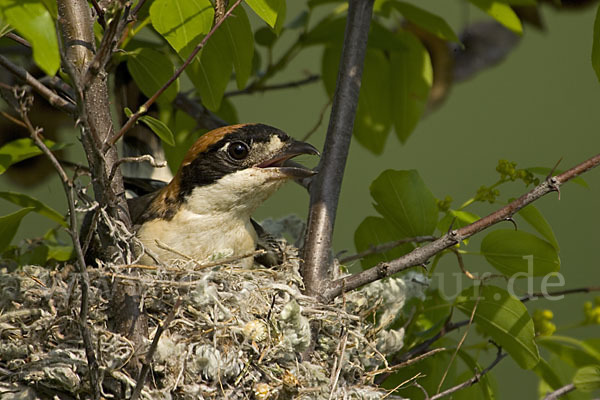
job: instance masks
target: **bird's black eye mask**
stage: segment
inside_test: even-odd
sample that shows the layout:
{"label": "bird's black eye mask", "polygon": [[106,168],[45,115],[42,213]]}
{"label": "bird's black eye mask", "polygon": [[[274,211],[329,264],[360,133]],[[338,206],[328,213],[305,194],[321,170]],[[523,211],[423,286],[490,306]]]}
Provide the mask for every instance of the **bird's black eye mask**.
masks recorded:
{"label": "bird's black eye mask", "polygon": [[208,147],[206,151],[199,155],[189,164],[182,168],[182,173],[180,185],[181,189],[180,196],[185,197],[191,193],[194,187],[208,185],[214,183],[224,176],[231,173],[256,165],[271,156],[265,152],[265,148],[271,141],[275,133],[284,144],[292,139],[283,132],[265,125],[257,124],[255,125],[247,125],[227,135],[217,142]]}

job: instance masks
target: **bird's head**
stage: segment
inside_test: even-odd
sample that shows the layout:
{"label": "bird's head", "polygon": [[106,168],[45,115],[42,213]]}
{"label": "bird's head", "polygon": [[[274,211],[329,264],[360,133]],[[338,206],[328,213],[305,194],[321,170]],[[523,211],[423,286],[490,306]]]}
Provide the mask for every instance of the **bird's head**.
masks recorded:
{"label": "bird's head", "polygon": [[175,177],[157,200],[162,197],[166,205],[170,202],[183,205],[192,212],[198,213],[231,211],[249,215],[287,180],[294,178],[303,178],[312,176],[315,172],[296,163],[287,164],[288,160],[302,154],[318,155],[319,151],[310,144],[295,140],[280,130],[270,126],[261,124],[239,124],[216,129],[200,137],[188,151]]}

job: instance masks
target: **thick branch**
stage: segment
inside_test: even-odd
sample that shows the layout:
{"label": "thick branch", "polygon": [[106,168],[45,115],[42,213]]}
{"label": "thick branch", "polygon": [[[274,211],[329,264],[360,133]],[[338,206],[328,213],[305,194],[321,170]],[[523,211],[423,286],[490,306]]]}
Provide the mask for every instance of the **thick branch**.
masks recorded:
{"label": "thick branch", "polygon": [[322,284],[327,280],[327,271],[329,264],[332,235],[341,185],[352,134],[359,93],[373,5],[373,0],[350,0],[343,47],[330,120],[322,157],[318,168],[320,172],[311,186],[311,198],[306,240],[303,255],[304,262],[302,270],[306,291],[310,296],[320,294]]}
{"label": "thick branch", "polygon": [[506,206],[487,216],[471,224],[457,230],[453,230],[431,243],[418,248],[399,258],[389,262],[382,262],[371,268],[360,273],[331,282],[326,289],[322,291],[322,295],[325,300],[331,300],[343,293],[357,288],[371,282],[387,277],[411,267],[425,264],[433,256],[447,248],[454,245],[471,236],[499,222],[507,220],[522,208],[551,192],[558,191],[561,185],[600,164],[600,154],[591,158],[559,175],[550,178]]}
{"label": "thick branch", "polygon": [[575,385],[572,383],[564,386],[552,392],[547,394],[544,398],[544,400],[556,400],[565,395],[576,389]]}
{"label": "thick branch", "polygon": [[52,91],[35,78],[27,71],[23,68],[14,64],[4,56],[0,55],[0,64],[25,83],[32,87],[35,91],[48,101],[51,105],[70,114],[75,114],[76,110],[76,106]]}

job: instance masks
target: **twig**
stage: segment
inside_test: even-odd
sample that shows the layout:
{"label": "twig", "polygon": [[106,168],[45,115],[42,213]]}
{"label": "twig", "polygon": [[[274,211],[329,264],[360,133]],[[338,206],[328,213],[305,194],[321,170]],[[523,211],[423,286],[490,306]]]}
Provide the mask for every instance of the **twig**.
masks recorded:
{"label": "twig", "polygon": [[137,163],[148,162],[152,167],[157,168],[162,168],[167,166],[167,161],[157,162],[150,154],[145,154],[145,155],[133,157],[124,157],[118,160],[112,167],[111,171],[109,175],[109,180],[113,179],[117,169],[122,163]]}
{"label": "twig", "polygon": [[295,88],[318,81],[321,77],[317,74],[313,74],[303,79],[298,80],[284,83],[268,85],[260,86],[248,86],[247,88],[240,90],[231,91],[224,94],[225,97],[229,97],[260,92],[264,92],[268,91]]}
{"label": "twig", "polygon": [[171,247],[157,239],[155,241],[156,245],[160,248],[171,252],[177,255],[182,257],[187,260],[193,262],[197,265],[194,269],[196,271],[203,269],[225,264],[236,261],[253,256],[261,255],[266,253],[266,251],[261,249],[246,253],[223,258],[207,263],[203,263]]}
{"label": "twig", "polygon": [[471,386],[478,382],[482,377],[499,363],[509,353],[503,353],[499,347],[497,355],[493,362],[487,367],[480,372],[478,372],[471,378],[461,383],[431,397],[430,400],[436,400],[447,396],[458,391]]}
{"label": "twig", "polygon": [[452,355],[448,365],[438,385],[436,393],[439,393],[444,382],[456,357],[466,338],[469,332],[469,330],[473,322],[474,316],[476,312],[481,296],[478,296],[475,303],[468,322],[467,327],[456,348]]}
{"label": "twig", "polygon": [[32,46],[31,45],[27,40],[18,35],[13,32],[10,32],[5,35],[5,36],[10,39],[26,47],[31,49]]}
{"label": "twig", "polygon": [[457,257],[457,261],[459,265],[459,267],[463,273],[468,278],[472,280],[476,280],[476,277],[469,271],[465,268],[464,261],[462,255],[459,250],[455,248],[451,248],[451,250],[455,255]]}
{"label": "twig", "polygon": [[446,351],[446,348],[442,347],[440,348],[436,348],[410,359],[391,366],[390,367],[376,370],[375,371],[367,372],[367,375],[372,376],[378,375],[384,373],[389,373],[397,370],[414,364],[423,360],[424,359],[434,355],[440,352]]}
{"label": "twig", "polygon": [[152,95],[133,115],[131,115],[120,131],[106,142],[106,147],[111,147],[131,128],[142,115],[146,113],[149,108],[157,99],[182,73],[193,60],[201,49],[202,49],[208,40],[221,25],[232,13],[239,4],[241,4],[242,0],[236,0],[232,7],[227,11],[223,18],[216,22],[208,33],[196,47],[184,62],[158,91]]}
{"label": "twig", "polygon": [[343,363],[343,359],[347,342],[348,334],[349,333],[345,332],[341,340],[340,346],[338,346],[339,354],[339,358],[337,358],[332,372],[331,381],[331,389],[330,393],[329,400],[332,400],[334,395],[337,384],[341,371]]}
{"label": "twig", "polygon": [[306,135],[302,138],[302,141],[307,141],[317,130],[321,125],[323,121],[325,114],[327,110],[331,104],[331,100],[328,100],[326,104],[323,106],[319,115],[319,118],[311,130],[308,131]]}
{"label": "twig", "polygon": [[417,379],[422,376],[422,375],[421,371],[414,376],[402,382],[392,389],[388,391],[385,395],[381,397],[381,400],[383,400],[388,397],[397,390],[408,383],[414,382]]}
{"label": "twig", "polygon": [[394,241],[389,242],[374,246],[370,246],[367,250],[360,252],[354,255],[349,256],[339,259],[340,263],[345,263],[361,259],[369,255],[381,253],[390,250],[407,243],[420,243],[432,241],[437,239],[437,237],[432,235],[428,235],[426,236],[418,236],[410,238],[406,238]]}
{"label": "twig", "polygon": [[544,400],[556,400],[560,398],[562,396],[572,391],[576,388],[574,384],[570,383],[554,391],[547,394],[544,398]]}
{"label": "twig", "polygon": [[14,64],[4,56],[0,55],[0,64],[21,80],[30,86],[53,106],[70,114],[75,114],[76,110],[76,106],[50,90],[35,78],[27,71],[23,68]]}
{"label": "twig", "polygon": [[517,199],[491,214],[457,230],[453,230],[431,243],[417,248],[411,252],[393,261],[380,263],[369,269],[354,275],[331,282],[320,294],[324,300],[330,300],[340,295],[343,291],[353,290],[368,283],[384,278],[411,267],[421,265],[438,253],[487,228],[510,217],[524,207],[551,192],[558,191],[561,185],[600,164],[600,154],[591,158],[558,175],[548,179]]}
{"label": "twig", "polygon": [[1,115],[10,121],[19,126],[26,129],[28,128],[26,124],[22,121],[7,113],[3,111],[0,111],[0,115]]}
{"label": "twig", "polygon": [[135,387],[131,396],[131,400],[136,400],[138,399],[146,380],[152,361],[152,359],[156,351],[160,337],[165,330],[167,330],[182,303],[182,297],[178,297],[177,301],[163,322],[159,324],[150,347],[147,353]]}
{"label": "twig", "polygon": [[27,114],[27,110],[22,105],[21,115],[30,132],[31,136],[35,143],[40,149],[49,159],[56,170],[60,178],[64,188],[68,204],[70,220],[70,225],[68,231],[71,237],[76,254],[78,271],[81,276],[80,282],[81,288],[81,302],[79,323],[81,331],[88,364],[88,369],[93,398],[100,399],[100,390],[98,373],[99,368],[92,342],[91,334],[87,324],[89,305],[89,291],[90,283],[82,250],[80,244],[77,229],[77,219],[75,205],[75,196],[73,183],[69,178],[57,159],[51,151],[39,137],[40,132],[40,128],[34,128],[29,119]]}
{"label": "twig", "polygon": [[373,5],[373,0],[350,0],[336,90],[333,100],[331,115],[322,157],[319,164],[319,173],[311,184],[311,199],[306,238],[303,254],[302,275],[308,295],[320,295],[328,285],[327,272],[330,262],[329,258],[334,224],[344,171],[353,129],[358,99]]}
{"label": "twig", "polygon": [[585,287],[555,291],[551,292],[541,292],[531,293],[521,297],[519,300],[522,302],[526,302],[530,300],[534,300],[540,298],[544,298],[548,296],[552,297],[565,295],[569,294],[586,293],[596,292],[600,291],[600,286],[593,286],[589,287]]}

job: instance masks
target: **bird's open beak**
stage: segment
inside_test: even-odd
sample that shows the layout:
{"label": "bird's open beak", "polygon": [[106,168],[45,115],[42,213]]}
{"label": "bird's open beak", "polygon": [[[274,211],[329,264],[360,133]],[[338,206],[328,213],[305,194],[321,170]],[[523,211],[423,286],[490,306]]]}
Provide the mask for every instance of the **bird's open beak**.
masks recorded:
{"label": "bird's open beak", "polygon": [[294,140],[293,142],[283,148],[281,152],[280,152],[270,159],[259,164],[255,167],[262,168],[276,168],[281,172],[293,178],[305,178],[316,174],[316,172],[297,163],[290,160],[290,159],[299,155],[307,154],[310,155],[320,155],[319,151],[313,146],[304,142]]}

